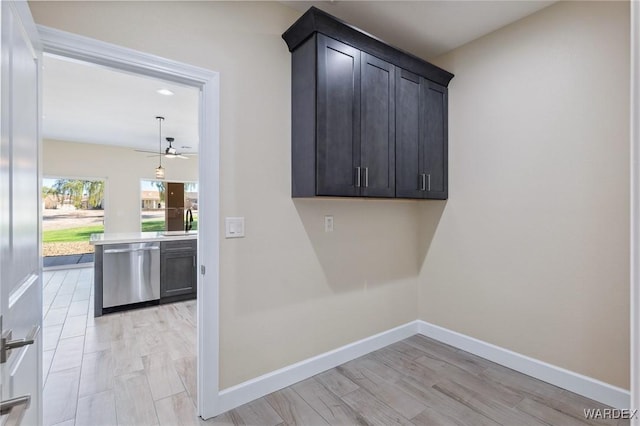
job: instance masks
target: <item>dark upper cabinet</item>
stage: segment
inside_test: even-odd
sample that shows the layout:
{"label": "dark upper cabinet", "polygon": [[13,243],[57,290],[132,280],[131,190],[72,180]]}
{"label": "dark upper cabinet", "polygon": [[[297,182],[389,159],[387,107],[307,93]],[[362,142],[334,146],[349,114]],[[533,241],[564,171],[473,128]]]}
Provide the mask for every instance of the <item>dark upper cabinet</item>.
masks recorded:
{"label": "dark upper cabinet", "polygon": [[407,198],[446,199],[448,195],[447,134],[447,89],[405,70],[399,70],[396,79],[396,185],[396,197]]}
{"label": "dark upper cabinet", "polygon": [[420,77],[405,70],[400,70],[396,75],[396,110],[397,114],[396,127],[396,196],[404,198],[424,198],[424,194],[421,190],[422,186],[422,179],[421,172],[423,165],[422,157],[423,148],[420,136],[420,128],[424,125],[420,108],[421,90]]}
{"label": "dark upper cabinet", "polygon": [[395,101],[394,97],[395,87],[395,66],[363,52],[361,56],[361,98],[360,115],[361,127],[360,136],[361,140],[360,149],[361,195],[373,197],[395,197]]}
{"label": "dark upper cabinet", "polygon": [[316,123],[317,139],[316,153],[317,183],[316,194],[331,196],[351,196],[360,195],[356,186],[354,172],[360,163],[360,51],[330,38],[319,35],[317,39],[317,119]]}
{"label": "dark upper cabinet", "polygon": [[412,55],[394,48],[313,7],[282,35],[292,53],[292,197],[343,196],[421,198],[447,198],[447,85],[453,75]]}
{"label": "dark upper cabinet", "polygon": [[421,88],[422,92],[421,102],[422,106],[422,118],[425,123],[420,142],[423,147],[422,159],[424,166],[422,171],[425,176],[425,198],[436,199],[448,199],[448,151],[447,124],[448,120],[447,107],[447,88],[429,81],[424,81]]}

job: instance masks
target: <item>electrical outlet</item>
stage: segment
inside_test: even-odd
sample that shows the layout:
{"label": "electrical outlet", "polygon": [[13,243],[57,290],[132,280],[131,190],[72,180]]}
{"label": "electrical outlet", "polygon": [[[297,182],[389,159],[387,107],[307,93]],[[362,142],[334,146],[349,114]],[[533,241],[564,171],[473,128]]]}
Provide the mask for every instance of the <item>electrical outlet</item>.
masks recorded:
{"label": "electrical outlet", "polygon": [[329,215],[324,217],[325,231],[326,232],[333,232],[334,228],[334,217]]}

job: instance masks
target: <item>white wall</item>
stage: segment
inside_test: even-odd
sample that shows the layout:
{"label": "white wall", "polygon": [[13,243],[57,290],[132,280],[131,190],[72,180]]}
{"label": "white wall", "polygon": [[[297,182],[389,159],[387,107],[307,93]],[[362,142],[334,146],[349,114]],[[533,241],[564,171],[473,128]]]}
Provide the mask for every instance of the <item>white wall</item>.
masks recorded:
{"label": "white wall", "polygon": [[[100,178],[105,180],[105,232],[140,232],[141,189],[140,184],[141,179],[155,180],[155,169],[158,165],[157,157],[148,157],[148,154],[136,152],[132,149],[101,145],[50,140],[44,140],[43,145],[43,177]],[[172,160],[163,162],[167,181],[198,181],[198,162],[196,156],[186,160]]]}
{"label": "white wall", "polygon": [[624,388],[628,388],[629,365],[629,2],[562,2],[438,58],[437,64],[456,74],[450,86],[449,120],[450,138],[450,198],[446,204],[422,203],[420,223],[424,231],[420,285],[420,315],[422,319]]}
{"label": "white wall", "polygon": [[[220,72],[221,90],[221,216],[244,216],[246,220],[246,239],[220,240],[220,387],[224,388],[416,319],[417,311],[416,202],[364,200],[292,200],[290,196],[290,54],[280,35],[298,18],[300,13],[276,2],[50,2],[30,2],[36,23],[83,35]],[[335,232],[325,235],[323,221],[325,213],[335,217]]]}

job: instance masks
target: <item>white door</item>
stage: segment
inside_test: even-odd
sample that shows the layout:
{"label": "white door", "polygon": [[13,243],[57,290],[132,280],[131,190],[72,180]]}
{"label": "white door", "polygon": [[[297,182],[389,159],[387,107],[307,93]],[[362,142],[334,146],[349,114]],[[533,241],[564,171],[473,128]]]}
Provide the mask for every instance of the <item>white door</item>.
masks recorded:
{"label": "white door", "polygon": [[0,136],[0,307],[2,338],[0,342],[0,400],[1,424],[5,426],[17,424],[30,425],[42,425],[42,339],[39,331],[42,323],[42,273],[39,238],[40,227],[39,162],[40,155],[39,130],[39,90],[41,57],[36,30],[27,3],[1,0],[0,5],[1,58],[0,79]]}

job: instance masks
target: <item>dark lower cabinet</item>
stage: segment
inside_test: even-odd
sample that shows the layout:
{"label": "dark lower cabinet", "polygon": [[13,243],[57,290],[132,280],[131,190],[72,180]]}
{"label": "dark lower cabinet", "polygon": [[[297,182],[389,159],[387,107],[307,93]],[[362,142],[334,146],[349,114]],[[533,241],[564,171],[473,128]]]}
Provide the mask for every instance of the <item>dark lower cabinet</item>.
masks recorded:
{"label": "dark lower cabinet", "polygon": [[446,199],[448,195],[447,132],[447,89],[405,70],[401,70],[397,73],[396,82],[396,197],[426,199]]}
{"label": "dark lower cabinet", "polygon": [[160,281],[160,302],[163,303],[196,298],[197,290],[197,241],[193,240],[179,241],[172,241],[162,242],[160,248],[160,262],[161,266]]}

